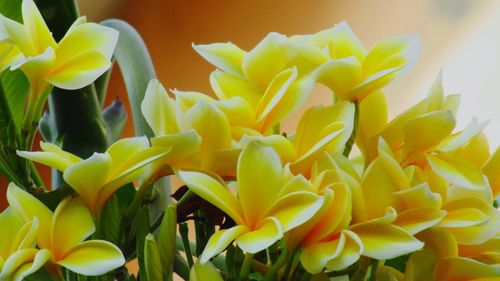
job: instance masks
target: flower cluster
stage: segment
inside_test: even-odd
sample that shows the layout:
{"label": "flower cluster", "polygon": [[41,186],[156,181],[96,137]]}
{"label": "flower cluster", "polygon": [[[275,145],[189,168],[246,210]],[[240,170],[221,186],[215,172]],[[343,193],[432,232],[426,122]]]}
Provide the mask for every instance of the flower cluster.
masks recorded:
{"label": "flower cluster", "polygon": [[[459,103],[458,95],[444,95],[440,74],[424,100],[389,121],[383,88],[409,68],[415,59],[419,43],[411,35],[384,39],[367,50],[345,22],[334,27],[312,35],[287,36],[272,32],[248,52],[231,43],[220,43],[193,46],[196,52],[216,67],[209,78],[215,97],[197,92],[173,90],[168,93],[158,80],[150,80],[141,106],[143,117],[154,133],[150,138],[142,136],[118,140],[105,151],[83,159],[49,142],[41,142],[41,151],[17,151],[18,156],[57,169],[76,194],[64,198],[53,211],[38,199],[13,183],[9,186],[7,194],[10,207],[0,214],[1,237],[0,242],[0,280],[21,280],[44,266],[54,276],[61,276],[61,266],[72,272],[84,275],[102,275],[123,265],[130,240],[125,238],[112,243],[99,239],[101,234],[94,234],[106,209],[120,188],[140,182],[140,186],[123,213],[123,224],[131,219],[138,250],[130,256],[146,263],[145,279],[160,281],[171,268],[174,258],[161,251],[170,247],[164,236],[170,217],[166,211],[159,232],[140,218],[150,203],[145,197],[152,185],[164,176],[177,176],[183,181],[185,195],[175,203],[178,210],[195,201],[223,214],[218,224],[205,220],[208,238],[197,258],[193,265],[189,243],[184,247],[190,267],[191,280],[218,280],[234,278],[235,251],[243,254],[239,276],[247,279],[250,273],[258,280],[306,280],[310,275],[321,279],[339,275],[356,280],[430,280],[469,280],[498,277],[500,273],[500,212],[493,204],[500,191],[500,149],[490,154],[488,142],[482,131],[486,124],[473,119],[463,130],[456,130],[455,116]],[[34,96],[50,92],[50,85],[70,89],[80,88],[90,83],[109,68],[118,33],[112,29],[78,19],[60,42],[55,42],[32,0],[23,0],[23,25],[4,17],[0,18],[3,49],[2,68],[20,69],[27,75]],[[318,82],[331,90],[331,104],[303,108]],[[298,112],[302,114],[293,131],[283,131],[280,124]],[[140,237],[140,225],[143,221],[156,236]],[[210,218],[209,210],[195,206],[195,214]],[[170,226],[175,244],[175,224],[188,217],[177,216]],[[213,265],[220,256],[226,259],[226,268]]]}

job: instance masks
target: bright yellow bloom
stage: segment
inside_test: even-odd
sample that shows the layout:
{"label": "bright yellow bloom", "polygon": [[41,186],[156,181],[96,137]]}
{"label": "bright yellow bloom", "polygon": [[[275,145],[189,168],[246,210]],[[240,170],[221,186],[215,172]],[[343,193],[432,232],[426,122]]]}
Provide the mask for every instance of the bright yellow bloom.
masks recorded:
{"label": "bright yellow bloom", "polygon": [[237,158],[241,150],[234,146],[231,135],[231,126],[223,111],[227,108],[226,103],[216,102],[209,97],[199,93],[174,91],[175,99],[170,97],[160,83],[156,80],[151,80],[147,89],[146,94],[141,106],[142,112],[156,137],[151,140],[153,147],[171,147],[170,151],[164,156],[155,169],[160,170],[166,165],[179,169],[202,169],[215,172],[221,175],[234,175],[235,171]]}
{"label": "bright yellow bloom", "polygon": [[11,69],[20,68],[26,74],[35,93],[42,94],[48,89],[49,84],[65,89],[76,89],[84,87],[95,80],[111,66],[110,60],[118,39],[118,32],[111,28],[92,23],[85,23],[86,19],[82,17],[75,21],[61,41],[57,43],[54,39],[38,9],[32,0],[23,0],[22,7],[23,25],[0,15],[0,40],[12,44],[21,59],[9,60],[15,63]]}
{"label": "bright yellow bloom", "polygon": [[43,151],[36,152],[20,151],[17,152],[19,156],[41,163],[59,170],[63,173],[63,178],[80,196],[87,205],[93,214],[97,215],[107,201],[118,188],[143,176],[144,171],[143,167],[155,160],[161,157],[168,151],[169,147],[150,147],[147,137],[134,137],[120,140],[111,145],[104,153],[95,153],[90,157],[86,159],[82,159],[70,153],[64,151],[54,144],[46,143],[41,142],[41,147]]}
{"label": "bright yellow bloom", "polygon": [[[328,271],[342,270],[356,262],[362,255],[378,259],[389,259],[418,250],[424,245],[416,239],[407,231],[395,225],[396,211],[388,205],[384,213],[360,219],[359,211],[352,209],[363,205],[361,189],[356,179],[343,169],[340,169],[338,165],[329,169],[325,170],[319,174],[313,174],[313,181],[316,192],[325,194],[325,202],[320,210],[305,224],[291,231],[288,240],[292,243],[303,249],[300,259],[302,264],[306,270],[312,273],[319,273],[324,267]],[[375,201],[383,199],[377,196],[370,200]],[[353,215],[359,218],[353,219]]]}
{"label": "bright yellow bloom", "polygon": [[418,38],[413,36],[393,37],[380,41],[368,52],[346,23],[342,22],[331,29],[325,30],[306,38],[306,44],[313,44],[327,53],[329,60],[317,68],[317,81],[324,84],[330,88],[339,100],[360,101],[370,94],[379,90],[386,85],[397,76],[416,59],[419,47]]}
{"label": "bright yellow bloom", "polygon": [[278,33],[271,33],[249,52],[245,52],[232,43],[218,43],[206,45],[193,45],[194,49],[208,61],[216,66],[219,70],[214,71],[210,78],[211,86],[219,100],[228,100],[235,97],[242,98],[253,111],[252,122],[252,128],[266,135],[271,133],[273,127],[298,110],[305,102],[311,93],[314,83],[313,71],[317,65],[327,60],[327,56],[322,53],[311,55],[311,49],[303,50],[292,45],[292,39]]}
{"label": "bright yellow bloom", "polygon": [[352,132],[354,124],[354,105],[348,102],[340,102],[327,107],[319,106],[309,108],[302,116],[297,127],[296,134],[289,139],[281,135],[261,136],[247,136],[242,139],[243,144],[252,140],[257,140],[273,147],[278,152],[284,163],[291,163],[290,169],[295,174],[301,174],[309,179],[312,166],[326,150],[332,155],[337,155],[343,151],[344,147]]}
{"label": "bright yellow bloom", "polygon": [[51,253],[47,250],[39,250],[35,248],[35,242],[39,224],[36,218],[30,221],[23,223],[17,218],[10,208],[0,213],[0,229],[2,229],[2,238],[0,241],[0,280],[11,281],[21,281],[27,276],[35,272],[43,266],[47,261],[51,259]]}
{"label": "bright yellow bloom", "polygon": [[91,215],[89,211],[82,201],[77,197],[69,197],[65,199],[59,204],[54,213],[49,209],[40,201],[11,182],[8,188],[7,193],[7,198],[11,208],[16,215],[24,221],[31,221],[36,218],[39,223],[38,232],[36,236],[38,248],[50,251],[50,262],[64,267],[74,272],[90,276],[103,274],[119,267],[126,262],[119,248],[109,242],[100,240],[95,240],[83,241],[88,237],[95,232],[95,226]]}
{"label": "bright yellow bloom", "polygon": [[190,274],[189,280],[192,281],[200,281],[204,280],[217,281],[223,281],[223,280],[220,274],[214,266],[209,262],[204,263],[196,262],[191,269]]}
{"label": "bright yellow bloom", "polygon": [[199,261],[204,263],[221,252],[234,240],[239,247],[246,252],[255,253],[263,250],[282,238],[284,233],[302,224],[312,217],[321,206],[323,202],[322,198],[311,192],[303,191],[287,192],[283,194],[284,182],[282,165],[276,152],[271,148],[255,142],[250,142],[243,150],[238,160],[237,181],[237,197],[233,196],[222,181],[202,173],[185,171],[180,171],[179,176],[194,193],[216,206],[234,220],[237,225],[231,228],[217,231],[210,239]]}

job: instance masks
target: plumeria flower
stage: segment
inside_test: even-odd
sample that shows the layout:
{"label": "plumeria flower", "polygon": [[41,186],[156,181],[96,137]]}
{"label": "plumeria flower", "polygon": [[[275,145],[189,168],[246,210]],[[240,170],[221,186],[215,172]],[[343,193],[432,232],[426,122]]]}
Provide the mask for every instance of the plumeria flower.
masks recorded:
{"label": "plumeria flower", "polygon": [[23,221],[31,221],[37,219],[39,223],[38,232],[36,236],[37,244],[39,248],[50,252],[50,262],[64,267],[76,273],[91,276],[104,274],[123,265],[125,260],[119,248],[109,242],[101,240],[93,240],[83,241],[95,232],[95,227],[92,216],[87,208],[80,198],[76,197],[69,197],[65,199],[59,204],[54,212],[49,209],[40,201],[11,182],[8,188],[7,193],[7,198],[13,212]]}
{"label": "plumeria flower", "polygon": [[245,136],[240,143],[244,144],[249,141],[256,140],[271,146],[276,150],[285,163],[291,163],[290,169],[295,174],[301,174],[308,178],[310,177],[311,169],[316,160],[326,151],[333,155],[337,155],[343,151],[345,145],[353,130],[354,122],[354,105],[348,102],[341,102],[328,106],[317,106],[310,108],[304,112],[298,124],[296,133],[290,139],[281,135],[261,136]]}
{"label": "plumeria flower", "polygon": [[11,281],[21,281],[27,276],[39,270],[47,261],[51,259],[51,253],[45,249],[40,250],[35,247],[35,243],[39,226],[37,218],[24,223],[19,220],[11,208],[8,208],[0,214],[0,229],[2,229],[2,238],[0,241],[0,280]]}
{"label": "plumeria flower", "polygon": [[[290,232],[287,237],[291,244],[303,249],[300,258],[301,262],[305,269],[311,273],[320,273],[325,267],[327,271],[335,271],[344,269],[353,264],[362,256],[385,260],[413,252],[422,248],[423,244],[412,236],[408,231],[394,224],[397,216],[395,209],[387,205],[385,212],[372,217],[361,218],[353,208],[359,208],[361,187],[356,187],[357,181],[347,172],[337,167],[320,171],[316,170],[312,180],[313,189],[319,194],[324,194],[325,198],[323,206],[309,221]],[[375,197],[371,201],[376,201],[381,198]],[[327,158],[332,158],[327,153]]]}
{"label": "plumeria flower", "polygon": [[329,60],[317,68],[317,81],[324,84],[330,88],[339,100],[360,101],[369,95],[385,86],[411,64],[417,57],[419,46],[418,37],[406,36],[389,38],[379,42],[368,51],[346,23],[342,22],[334,27],[315,34],[307,38],[308,43],[314,44],[328,53]]}
{"label": "plumeria flower", "polygon": [[179,169],[200,169],[215,172],[221,175],[230,175],[234,176],[237,159],[241,149],[234,145],[231,134],[231,125],[223,111],[230,107],[218,103],[202,93],[174,91],[175,99],[169,96],[158,80],[150,80],[141,108],[146,120],[152,129],[156,137],[151,140],[153,147],[170,147],[171,149],[153,169],[158,171],[163,170],[172,172],[172,168]]}
{"label": "plumeria flower", "polygon": [[32,0],[23,0],[22,9],[23,25],[17,22],[0,15],[0,39],[13,45],[20,59],[13,60],[12,69],[21,68],[30,82],[32,90],[39,95],[46,91],[50,85],[65,89],[76,89],[84,87],[95,80],[111,66],[110,59],[117,43],[118,34],[116,30],[93,23],[86,23],[85,17],[78,18],[59,42],[55,41],[38,9]]}
{"label": "plumeria flower", "polygon": [[238,160],[237,181],[237,187],[238,197],[233,196],[223,182],[204,173],[188,171],[179,171],[179,176],[194,193],[216,206],[234,220],[237,225],[231,228],[217,231],[209,240],[200,258],[200,262],[204,263],[224,250],[234,240],[243,251],[250,253],[256,253],[265,249],[283,237],[284,233],[300,225],[310,219],[323,203],[323,198],[311,192],[303,191],[290,192],[285,194],[281,194],[284,185],[283,170],[280,159],[276,152],[271,148],[255,142],[250,142],[243,150]]}
{"label": "plumeria flower", "polygon": [[164,155],[170,149],[163,147],[150,147],[149,140],[145,137],[134,137],[120,140],[111,145],[104,153],[95,153],[87,159],[82,159],[68,152],[64,151],[56,145],[42,142],[41,147],[42,151],[35,152],[21,151],[17,152],[19,156],[41,163],[54,168],[62,172],[64,180],[78,193],[94,215],[98,214],[108,200],[118,188],[124,185],[142,177],[145,172],[143,168],[150,163]]}
{"label": "plumeria flower", "polygon": [[319,58],[311,56],[309,49],[305,50],[290,47],[290,38],[278,33],[270,33],[254,48],[247,53],[232,43],[218,43],[206,45],[193,45],[194,49],[209,62],[215,65],[218,69],[211,74],[210,80],[212,88],[219,100],[226,100],[236,97],[244,99],[252,109],[254,113],[253,123],[255,129],[264,134],[271,134],[273,127],[298,110],[305,103],[311,92],[315,82],[313,72],[315,63],[319,64],[327,60],[326,54],[321,53]]}

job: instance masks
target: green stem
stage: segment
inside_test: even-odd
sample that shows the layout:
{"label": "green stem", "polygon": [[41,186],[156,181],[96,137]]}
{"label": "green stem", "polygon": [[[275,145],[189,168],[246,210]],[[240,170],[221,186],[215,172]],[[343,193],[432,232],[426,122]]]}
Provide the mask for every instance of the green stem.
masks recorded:
{"label": "green stem", "polygon": [[283,249],[283,250],[280,255],[276,261],[272,266],[269,271],[268,271],[264,280],[267,281],[271,281],[276,280],[279,269],[286,263],[288,255],[288,253],[286,249]]}
{"label": "green stem", "polygon": [[141,184],[138,190],[129,206],[126,210],[124,216],[125,218],[129,219],[133,216],[132,215],[136,213],[137,209],[141,204],[145,196],[152,186],[153,186],[154,182],[151,178],[148,178]]}
{"label": "green stem", "polygon": [[189,267],[190,268],[192,267],[194,263],[190,245],[189,241],[188,232],[189,231],[188,226],[186,223],[181,223],[179,226],[179,232],[180,232],[185,252]]}
{"label": "green stem", "polygon": [[348,157],[356,140],[357,133],[358,129],[359,117],[359,104],[356,102],[354,102],[355,109],[354,116],[354,120],[353,129],[352,133],[345,146],[345,148],[343,152],[344,157]]}
{"label": "green stem", "polygon": [[371,259],[363,256],[363,257],[360,258],[357,271],[356,271],[351,279],[351,281],[364,281],[368,272],[369,267],[371,262]]}
{"label": "green stem", "polygon": [[248,280],[248,275],[249,277],[252,262],[253,258],[253,254],[249,253],[246,253],[243,262],[240,272],[239,276],[238,281],[244,281]]}
{"label": "green stem", "polygon": [[370,270],[369,281],[376,281],[376,272],[378,267],[379,261],[377,260],[372,260],[372,262],[370,266]]}

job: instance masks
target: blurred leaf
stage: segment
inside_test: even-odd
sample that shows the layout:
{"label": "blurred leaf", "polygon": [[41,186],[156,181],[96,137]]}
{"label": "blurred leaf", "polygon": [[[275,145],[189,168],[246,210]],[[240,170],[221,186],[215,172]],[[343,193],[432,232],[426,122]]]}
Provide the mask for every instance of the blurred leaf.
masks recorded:
{"label": "blurred leaf", "polygon": [[98,100],[101,107],[103,107],[105,100],[111,75],[113,69],[114,63],[114,61],[112,61],[112,65],[108,71],[107,71],[97,79],[94,83]]}
{"label": "blurred leaf", "polygon": [[389,266],[396,269],[401,272],[405,272],[408,259],[410,255],[408,254],[409,255],[405,255],[397,257],[393,259],[387,260],[385,261],[384,265]]}
{"label": "blurred leaf", "polygon": [[144,251],[144,261],[146,274],[148,280],[154,281],[158,280],[159,281],[163,280],[163,276],[162,263],[159,252],[157,244],[152,234],[148,234],[145,238]]}
{"label": "blurred leaf", "polygon": [[176,205],[169,205],[165,210],[162,222],[159,229],[158,236],[158,242],[159,252],[163,269],[164,275],[171,277],[173,269],[174,256],[176,252],[176,244],[177,222]]}
{"label": "blurred leaf", "polygon": [[0,13],[9,18],[19,22],[22,22],[22,18],[21,9],[22,0],[1,0],[0,3]]}
{"label": "blurred leaf", "polygon": [[119,243],[120,234],[120,214],[119,201],[116,195],[114,195],[110,198],[101,212],[99,223],[100,221],[99,231],[100,229],[100,238],[108,241],[116,245],[120,244]]}
{"label": "blurred leaf", "polygon": [[[139,278],[141,281],[145,281],[149,279],[147,279],[145,262],[144,251],[145,240],[146,236],[150,233],[150,220],[148,210],[147,208],[140,208],[137,216],[136,241],[137,258],[139,265]],[[155,280],[149,280],[151,281],[157,281]]]}
{"label": "blurred leaf", "polygon": [[102,112],[103,118],[108,130],[108,134],[110,138],[110,142],[114,142],[119,140],[125,126],[127,118],[127,114],[122,102],[118,99],[116,99],[106,108]]}
{"label": "blurred leaf", "polygon": [[125,82],[131,107],[136,134],[137,136],[141,136],[145,135],[149,137],[154,136],[152,131],[142,114],[141,109],[141,104],[145,94],[148,84],[150,80],[156,78],[156,75],[150,55],[144,42],[136,30],[126,22],[115,19],[103,21],[101,24],[111,27],[119,31],[120,35],[117,46],[115,50],[115,57],[118,63]]}
{"label": "blurred leaf", "polygon": [[59,188],[49,192],[40,193],[34,194],[36,198],[40,200],[46,206],[51,210],[54,211],[60,202],[65,198],[74,194],[74,190],[69,187],[62,187],[64,188]]}
{"label": "blurred leaf", "polygon": [[41,269],[36,272],[30,275],[23,279],[23,280],[28,281],[50,281],[54,280],[52,278],[45,270]]}

